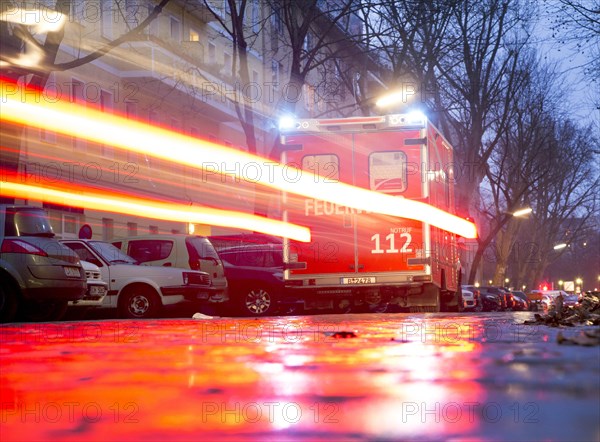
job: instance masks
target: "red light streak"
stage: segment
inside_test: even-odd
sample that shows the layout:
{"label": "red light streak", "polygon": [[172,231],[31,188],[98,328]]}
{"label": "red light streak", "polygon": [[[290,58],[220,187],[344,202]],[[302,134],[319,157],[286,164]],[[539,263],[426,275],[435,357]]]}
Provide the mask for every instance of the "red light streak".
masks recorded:
{"label": "red light streak", "polygon": [[[333,183],[324,183],[321,178],[309,172],[293,168],[261,157],[206,141],[70,103],[48,103],[35,91],[16,89],[12,83],[0,82],[2,93],[2,119],[25,125],[30,125],[73,136],[201,169],[207,173],[233,175],[238,179],[310,198],[328,201],[336,204],[370,212],[381,213],[398,217],[418,220],[466,238],[475,238],[477,234],[475,225],[461,218],[427,204],[367,190],[339,182]],[[241,172],[247,165],[257,169],[256,178],[249,179]]]}
{"label": "red light streak", "polygon": [[74,187],[71,183],[67,189],[39,187],[8,180],[2,182],[2,195],[20,198],[26,196],[31,199],[94,210],[98,210],[164,220],[187,222],[247,229],[306,242],[310,241],[310,232],[308,228],[296,225],[249,214],[212,208],[162,202],[145,199],[128,197],[118,194],[105,191],[90,190],[82,186]]}

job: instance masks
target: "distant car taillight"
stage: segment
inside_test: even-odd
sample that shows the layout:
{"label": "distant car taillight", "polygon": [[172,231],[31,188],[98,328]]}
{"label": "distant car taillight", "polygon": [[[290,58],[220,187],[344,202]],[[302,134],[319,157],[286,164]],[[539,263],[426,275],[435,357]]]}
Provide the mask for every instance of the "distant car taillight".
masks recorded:
{"label": "distant car taillight", "polygon": [[46,252],[36,246],[26,242],[26,241],[14,239],[5,239],[2,243],[0,248],[0,252],[5,253],[16,253],[37,255],[46,257],[48,256]]}

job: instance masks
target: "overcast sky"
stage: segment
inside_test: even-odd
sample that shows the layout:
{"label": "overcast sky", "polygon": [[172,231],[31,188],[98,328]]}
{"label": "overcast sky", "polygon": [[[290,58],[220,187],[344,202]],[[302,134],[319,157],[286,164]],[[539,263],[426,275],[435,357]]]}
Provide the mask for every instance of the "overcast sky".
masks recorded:
{"label": "overcast sky", "polygon": [[[546,11],[541,8],[540,19],[536,31],[535,40],[539,42],[541,54],[546,57],[549,62],[556,62],[559,71],[564,79],[565,100],[570,104],[569,108],[575,116],[594,125],[600,135],[600,112],[597,108],[600,102],[600,72],[595,83],[588,73],[587,77],[584,72],[584,66],[591,61],[591,55],[588,50],[583,54],[576,49],[575,41],[567,43],[562,43],[552,36],[551,25],[551,18]],[[595,43],[600,45],[600,40]]]}

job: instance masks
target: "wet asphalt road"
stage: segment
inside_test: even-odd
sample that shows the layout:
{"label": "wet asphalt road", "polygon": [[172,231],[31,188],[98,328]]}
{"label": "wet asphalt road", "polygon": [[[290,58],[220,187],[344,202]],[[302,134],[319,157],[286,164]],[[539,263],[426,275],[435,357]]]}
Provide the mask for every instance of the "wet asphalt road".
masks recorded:
{"label": "wet asphalt road", "polygon": [[[318,441],[399,440],[600,441],[600,347],[558,345],[556,338],[560,329],[522,324],[534,315],[529,312],[510,313],[364,314],[247,318],[71,321],[39,324],[8,324],[0,327],[0,441],[200,440]],[[565,336],[575,335],[580,328],[561,329]]]}

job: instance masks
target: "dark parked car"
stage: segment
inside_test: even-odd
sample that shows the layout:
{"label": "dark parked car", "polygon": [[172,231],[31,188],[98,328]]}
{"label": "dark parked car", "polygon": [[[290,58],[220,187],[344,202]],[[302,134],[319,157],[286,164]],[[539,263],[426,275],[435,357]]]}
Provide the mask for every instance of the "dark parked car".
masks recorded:
{"label": "dark parked car", "polygon": [[236,312],[245,316],[260,316],[271,315],[277,312],[284,288],[283,275],[283,253],[281,244],[249,244],[247,245],[224,248],[218,251],[225,268],[225,273],[229,286],[229,292],[230,304]]}
{"label": "dark parked car", "polygon": [[87,288],[87,281],[78,256],[68,248],[57,241],[45,210],[38,207],[22,205],[0,205],[0,322],[10,322],[16,317],[18,310],[20,318],[31,321],[59,320],[65,313],[69,302],[80,299],[85,295]]}
{"label": "dark parked car", "polygon": [[497,287],[489,286],[480,286],[478,288],[480,292],[484,311],[500,311],[505,310],[506,306],[506,300],[505,296],[504,291]]}
{"label": "dark parked car", "polygon": [[517,311],[517,310],[521,311],[526,310],[531,310],[531,303],[527,296],[524,292],[520,291],[511,291],[512,294],[515,299],[515,305],[513,306],[513,310]]}

